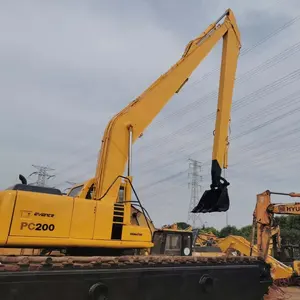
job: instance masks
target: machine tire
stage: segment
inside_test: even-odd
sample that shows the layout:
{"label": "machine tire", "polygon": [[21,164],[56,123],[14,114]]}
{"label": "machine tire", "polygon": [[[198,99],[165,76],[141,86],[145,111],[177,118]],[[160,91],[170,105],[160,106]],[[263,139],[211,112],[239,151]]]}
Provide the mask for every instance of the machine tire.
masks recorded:
{"label": "machine tire", "polygon": [[89,299],[92,300],[108,300],[108,290],[107,286],[102,283],[96,283],[91,286],[89,290]]}
{"label": "machine tire", "polygon": [[210,275],[206,274],[204,275],[200,278],[199,283],[202,289],[205,293],[211,293],[213,291],[214,287],[214,280]]}

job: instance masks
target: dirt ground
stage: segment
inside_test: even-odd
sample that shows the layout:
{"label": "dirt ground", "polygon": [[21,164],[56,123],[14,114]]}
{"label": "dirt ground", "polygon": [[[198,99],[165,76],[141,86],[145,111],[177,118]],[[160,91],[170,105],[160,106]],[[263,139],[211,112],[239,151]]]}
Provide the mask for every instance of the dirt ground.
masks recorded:
{"label": "dirt ground", "polygon": [[286,288],[282,288],[282,289],[285,293],[287,297],[285,297],[289,300],[300,300],[300,288],[298,287],[290,287]]}

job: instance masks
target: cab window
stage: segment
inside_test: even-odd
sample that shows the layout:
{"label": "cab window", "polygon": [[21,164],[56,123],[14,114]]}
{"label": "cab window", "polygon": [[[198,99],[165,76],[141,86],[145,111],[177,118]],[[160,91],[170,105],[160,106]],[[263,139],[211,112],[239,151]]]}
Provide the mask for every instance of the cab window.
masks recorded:
{"label": "cab window", "polygon": [[79,194],[83,187],[83,185],[81,185],[79,186],[74,188],[69,192],[68,196],[73,197],[75,197]]}
{"label": "cab window", "polygon": [[181,242],[181,235],[177,234],[168,234],[167,236],[165,250],[165,254],[172,255],[181,255],[181,250],[182,246]]}

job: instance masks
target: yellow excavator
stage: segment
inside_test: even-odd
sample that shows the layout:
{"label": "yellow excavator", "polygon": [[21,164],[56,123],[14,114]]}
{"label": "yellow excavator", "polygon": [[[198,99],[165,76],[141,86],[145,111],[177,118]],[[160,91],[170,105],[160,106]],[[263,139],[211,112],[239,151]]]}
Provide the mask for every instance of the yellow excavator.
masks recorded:
{"label": "yellow excavator", "polygon": [[[261,259],[252,257],[228,260],[220,258],[207,260],[201,257],[193,257],[191,249],[192,239],[192,232],[185,232],[153,230],[146,217],[143,225],[133,216],[139,212],[147,217],[147,212],[143,206],[133,185],[132,176],[132,146],[175,93],[179,92],[197,67],[219,40],[223,38],[223,46],[218,103],[215,130],[212,163],[212,179],[211,190],[205,192],[194,212],[209,212],[226,211],[229,207],[229,199],[227,191],[228,182],[221,177],[221,169],[227,165],[228,129],[237,62],[241,46],[240,35],[233,13],[229,8],[218,20],[210,25],[203,33],[188,44],[180,60],[154,82],[149,88],[111,119],[106,128],[102,141],[101,148],[94,178],[70,190],[69,195],[63,195],[59,189],[28,185],[24,177],[20,176],[21,183],[0,192],[0,247],[13,248],[63,249],[66,253],[64,257],[45,256],[0,256],[0,289],[1,299],[39,299],[50,300],[73,299],[77,300],[90,299],[132,300],[139,299],[157,300],[164,299],[204,299],[260,300],[267,291],[272,282],[268,265]],[[140,250],[151,248],[150,256],[141,255]],[[137,200],[130,199],[133,193]],[[167,239],[178,242],[169,243]],[[126,169],[127,175],[123,175]]]}

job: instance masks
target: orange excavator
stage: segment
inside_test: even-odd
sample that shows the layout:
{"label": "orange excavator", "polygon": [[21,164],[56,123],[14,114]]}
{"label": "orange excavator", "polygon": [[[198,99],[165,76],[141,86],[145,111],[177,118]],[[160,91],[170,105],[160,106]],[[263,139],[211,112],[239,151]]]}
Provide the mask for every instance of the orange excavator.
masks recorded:
{"label": "orange excavator", "polygon": [[[268,261],[270,245],[272,241],[273,255],[280,260],[280,253],[282,249],[279,225],[276,222],[274,217],[276,214],[283,215],[300,215],[300,202],[288,203],[271,203],[271,195],[275,195],[286,196],[294,198],[300,198],[300,193],[284,193],[272,192],[266,189],[266,191],[257,195],[257,200],[254,212],[253,213],[253,226],[251,242],[251,249],[250,256],[254,248],[255,236],[256,238],[258,256]],[[295,284],[300,285],[300,264],[298,260],[294,260],[291,264],[287,262],[280,262],[273,259],[273,268],[276,273],[276,268],[280,265],[284,267],[281,273],[281,282],[293,285]]]}
{"label": "orange excavator", "polygon": [[[269,247],[273,230],[279,226],[275,222],[274,214],[296,215],[300,215],[300,202],[288,203],[271,203],[271,195],[280,195],[292,197],[300,197],[300,193],[284,193],[272,192],[268,190],[264,192],[257,195],[257,200],[255,208],[253,215],[253,232],[256,227],[257,233],[257,244],[259,251],[259,255],[264,258],[268,255]],[[252,240],[254,240],[255,235],[252,233]]]}

